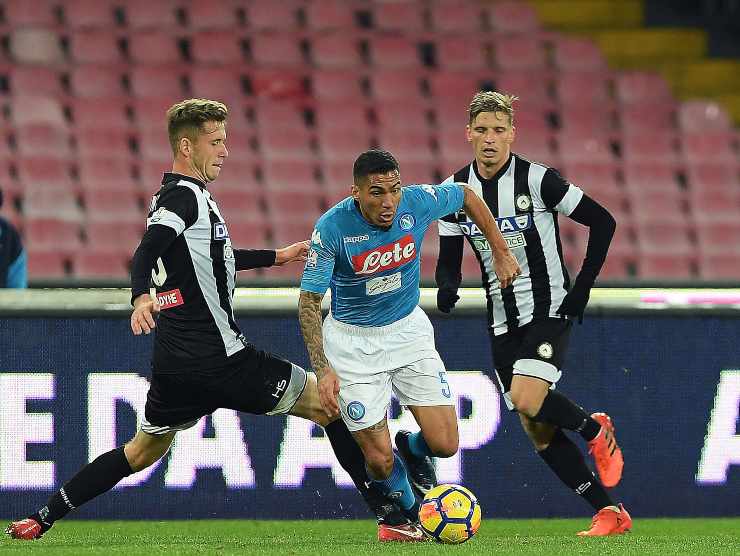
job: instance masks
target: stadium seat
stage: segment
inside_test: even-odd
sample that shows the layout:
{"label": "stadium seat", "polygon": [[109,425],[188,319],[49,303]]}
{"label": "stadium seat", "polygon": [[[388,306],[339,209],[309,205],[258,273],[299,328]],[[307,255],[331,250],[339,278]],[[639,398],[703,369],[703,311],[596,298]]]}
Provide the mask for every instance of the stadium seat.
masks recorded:
{"label": "stadium seat", "polygon": [[9,38],[9,50],[13,61],[22,64],[34,64],[52,66],[59,65],[64,62],[64,53],[62,49],[60,38],[55,32],[49,29],[35,28],[17,28],[12,31]]}
{"label": "stadium seat", "polygon": [[463,281],[471,285],[479,285],[481,282],[481,269],[480,264],[476,257],[472,252],[472,250],[466,248],[464,251],[461,270],[462,272]]}
{"label": "stadium seat", "polygon": [[92,249],[109,251],[116,251],[131,258],[140,242],[146,228],[146,213],[142,212],[139,222],[113,222],[106,220],[91,220],[85,223],[83,228],[87,239],[87,245]]}
{"label": "stadium seat", "polygon": [[383,69],[372,72],[369,77],[370,88],[372,96],[375,100],[380,102],[405,100],[409,101],[424,102],[424,98],[421,92],[421,74],[416,71],[407,69],[403,70],[396,69],[392,70],[387,70]]}
{"label": "stadium seat", "polygon": [[68,254],[79,250],[82,246],[80,235],[80,227],[78,222],[49,218],[26,218],[24,224],[24,243],[29,251],[55,250],[59,253]]}
{"label": "stadium seat", "polygon": [[54,2],[47,0],[38,0],[31,2],[24,0],[5,0],[3,3],[3,10],[5,21],[14,28],[27,27],[52,27],[56,26],[57,22],[54,12]]}
{"label": "stadium seat", "polygon": [[512,0],[512,1],[493,2],[488,4],[489,16],[490,24],[495,31],[502,33],[521,33],[523,34],[536,32],[539,28],[539,20],[533,7],[527,4]]}
{"label": "stadium seat", "polygon": [[286,101],[275,101],[265,100],[258,102],[255,106],[255,110],[257,118],[257,126],[262,130],[278,127],[284,132],[288,128],[292,128],[299,133],[306,131],[306,111],[307,107],[302,103]]}
{"label": "stadium seat", "polygon": [[128,116],[129,107],[121,97],[115,98],[96,97],[94,98],[83,98],[70,100],[73,127],[79,132],[90,130],[94,133],[95,128],[123,130],[131,129],[132,123]]}
{"label": "stadium seat", "polygon": [[342,0],[324,0],[320,2],[310,2],[306,4],[304,9],[307,28],[313,31],[323,32],[336,30],[349,31],[356,26],[355,10],[358,5]]}
{"label": "stadium seat", "polygon": [[55,219],[74,222],[80,222],[82,215],[82,211],[74,191],[61,187],[52,187],[48,185],[38,185],[30,184],[24,190],[23,212],[26,219]]}
{"label": "stadium seat", "polygon": [[[213,190],[219,199],[222,192],[245,194],[254,197],[254,190],[258,187],[257,172],[258,167],[257,159],[250,159],[251,151],[248,156],[241,155],[236,149],[230,147],[230,154],[218,178]],[[164,169],[168,164],[171,168],[172,163],[164,161],[158,166]],[[161,175],[162,171],[160,168],[158,181],[161,181]],[[155,166],[150,169],[152,173],[157,167]],[[227,147],[229,140],[227,137]]]}
{"label": "stadium seat", "polygon": [[325,100],[345,100],[356,102],[363,97],[363,93],[361,81],[361,74],[350,69],[345,69],[341,70],[316,70],[310,74],[311,86],[311,91],[314,98]]}
{"label": "stadium seat", "polygon": [[658,280],[686,280],[693,277],[694,273],[694,258],[689,254],[665,254],[658,252],[647,255],[641,255],[638,261],[638,278],[645,280],[653,279]]}
{"label": "stadium seat", "polygon": [[179,99],[183,98],[186,93],[184,86],[184,77],[183,73],[180,69],[168,65],[162,66],[146,65],[148,66],[134,66],[130,73],[130,80],[131,92],[137,97],[147,97],[160,98],[168,96],[171,98]]}
{"label": "stadium seat", "polygon": [[266,237],[268,230],[267,225],[261,221],[235,221],[231,218],[227,218],[227,226],[232,245],[236,248],[262,248],[266,243]]}
{"label": "stadium seat", "polygon": [[559,101],[565,105],[575,105],[579,106],[590,105],[601,109],[611,101],[608,89],[610,75],[607,71],[599,72],[565,71],[560,71],[556,76],[555,80]]}
{"label": "stadium seat", "polygon": [[[311,220],[309,217],[304,220],[296,220],[292,219],[287,221],[281,220],[273,221],[272,226],[272,241],[269,243],[274,247],[282,247],[300,241],[309,239],[314,228],[315,220]],[[285,265],[289,270],[291,266],[297,266],[302,272],[302,265]]]}
{"label": "stadium seat", "polygon": [[127,51],[131,61],[137,64],[150,65],[172,65],[177,64],[183,61],[179,44],[179,38],[168,32],[148,30],[129,34],[127,41]]}
{"label": "stadium seat", "polygon": [[408,133],[415,134],[418,132],[427,133],[430,131],[430,122],[429,111],[422,105],[410,99],[391,102],[378,103],[375,107],[374,112],[377,124],[381,129],[392,129],[407,130]]}
{"label": "stadium seat", "polygon": [[269,127],[269,123],[267,128],[262,128],[259,138],[259,147],[263,157],[268,160],[272,161],[277,160],[295,160],[300,161],[311,160],[315,157],[311,147],[311,135],[305,128],[279,127]]}
{"label": "stadium seat", "polygon": [[695,230],[697,240],[698,252],[701,254],[713,254],[736,253],[740,252],[740,219],[736,218],[720,219],[714,218],[711,214],[703,218],[695,218],[696,225]]}
{"label": "stadium seat", "polygon": [[70,58],[77,64],[110,64],[123,63],[125,59],[123,53],[121,36],[107,28],[84,30],[73,32],[69,38]]}
{"label": "stadium seat", "polygon": [[181,97],[165,96],[160,97],[142,98],[134,98],[132,104],[133,119],[136,127],[140,130],[156,130],[166,136],[166,112],[174,103],[176,99]]}
{"label": "stadium seat", "polygon": [[108,0],[72,0],[62,4],[64,24],[68,27],[75,30],[82,29],[111,29],[116,25],[115,10],[115,3]]}
{"label": "stadium seat", "polygon": [[230,108],[232,103],[241,101],[245,95],[245,76],[232,68],[207,66],[193,66],[190,72],[189,78],[191,95],[196,98],[206,98],[219,100],[225,102]]}
{"label": "stadium seat", "polygon": [[130,131],[119,128],[105,128],[101,127],[97,129],[89,128],[75,134],[78,152],[81,157],[95,157],[99,156],[113,158],[117,157],[128,160],[133,156],[132,144],[132,135]]}
{"label": "stadium seat", "polygon": [[230,34],[245,23],[245,15],[243,7],[235,2],[189,2],[183,6],[186,8],[187,20],[189,28],[195,30],[215,30]]}
{"label": "stadium seat", "polygon": [[[299,263],[291,263],[283,266],[276,266],[263,269],[263,278],[266,280],[273,280],[295,285],[299,284],[304,270],[304,265]],[[279,247],[296,241],[290,241],[288,237],[279,236],[275,239],[282,239],[286,240],[281,244],[278,240],[274,247]],[[310,236],[310,232],[308,236],[304,236],[307,240]]]}
{"label": "stadium seat", "polygon": [[687,221],[658,221],[646,214],[644,220],[636,220],[635,225],[639,253],[646,255],[692,255],[693,247],[689,237],[689,227]]}
{"label": "stadium seat", "polygon": [[129,275],[129,258],[123,257],[122,253],[96,250],[84,249],[73,254],[72,259],[72,266],[74,276],[79,279],[127,279]]}
{"label": "stadium seat", "polygon": [[298,9],[303,3],[298,0],[283,0],[279,2],[275,2],[272,0],[252,0],[248,3],[245,3],[247,22],[250,29],[256,31],[294,31],[298,26]]}
{"label": "stadium seat", "polygon": [[436,165],[425,161],[420,162],[408,161],[405,162],[399,161],[401,179],[403,184],[436,184],[441,181],[437,179],[436,172]]}
{"label": "stadium seat", "polygon": [[623,160],[627,163],[650,161],[666,163],[676,163],[678,158],[676,149],[675,136],[671,133],[665,132],[661,133],[657,132],[649,133],[642,133],[626,134],[622,136],[621,143],[621,149]]}
{"label": "stadium seat", "polygon": [[275,68],[284,67],[301,67],[304,63],[304,59],[298,39],[293,34],[272,34],[260,33],[258,34],[250,35],[249,42],[252,61],[259,66]]}
{"label": "stadium seat", "polygon": [[458,129],[451,128],[442,130],[436,137],[441,157],[446,160],[459,161],[455,163],[459,168],[465,161],[470,161],[473,157],[473,151],[471,145],[467,142],[465,130],[462,123]]}
{"label": "stadium seat", "polygon": [[172,150],[166,133],[164,129],[151,128],[140,131],[137,137],[138,152],[141,160],[171,160],[172,154]]}
{"label": "stadium seat", "polygon": [[545,53],[543,46],[540,41],[532,38],[531,36],[525,35],[521,36],[513,36],[509,37],[505,40],[495,42],[495,58],[496,64],[502,71],[511,70],[518,71],[527,70],[539,72],[538,76],[541,80],[546,72]]}
{"label": "stadium seat", "polygon": [[661,190],[672,189],[676,189],[678,184],[678,173],[679,169],[677,165],[669,163],[653,162],[628,162],[624,164],[622,168],[626,187],[638,192],[643,190],[652,188]]}
{"label": "stadium seat", "polygon": [[621,106],[617,113],[619,117],[623,133],[633,135],[665,133],[671,133],[674,129],[675,106],[673,102],[667,100],[661,103],[655,104],[647,103]]}
{"label": "stadium seat", "polygon": [[654,104],[658,104],[663,100],[672,100],[673,96],[665,79],[657,73],[637,71],[632,71],[628,72],[619,72],[614,76],[616,97],[621,103],[628,104],[642,104],[646,102]]}
{"label": "stadium seat", "polygon": [[385,149],[391,152],[401,164],[408,162],[425,162],[430,164],[436,159],[431,150],[429,134],[421,133],[410,135],[405,130],[391,129],[380,129],[377,135],[378,143],[379,148]]}
{"label": "stadium seat", "polygon": [[89,102],[89,98],[104,97],[113,99],[123,97],[126,93],[123,86],[125,70],[123,65],[87,64],[83,65],[77,65],[70,70],[70,89],[73,95],[80,98],[86,98],[85,103]]}
{"label": "stadium seat", "polygon": [[26,186],[35,185],[65,188],[69,190],[74,190],[74,185],[71,179],[71,166],[69,162],[53,157],[27,156],[29,157],[18,157],[16,161],[16,165],[19,181]]}
{"label": "stadium seat", "polygon": [[13,98],[10,104],[11,120],[15,126],[20,126],[28,124],[43,124],[66,129],[67,123],[61,103],[58,99],[46,96],[26,95]]}
{"label": "stadium seat", "polygon": [[250,89],[254,95],[260,98],[267,98],[278,99],[289,98],[293,99],[306,97],[307,93],[305,85],[305,77],[301,70],[297,68],[293,71],[273,69],[255,69],[250,71],[248,82]]}
{"label": "stadium seat", "polygon": [[705,189],[724,188],[737,186],[740,176],[738,166],[731,164],[693,164],[688,168],[687,175],[689,186],[693,189],[701,190]]}
{"label": "stadium seat", "polygon": [[[196,64],[223,65],[239,64],[245,62],[245,51],[246,41],[239,33],[220,30],[199,31],[190,37],[190,51],[192,59]],[[197,1],[194,5],[200,5]]]}
{"label": "stadium seat", "polygon": [[322,180],[325,190],[335,196],[334,199],[328,199],[330,205],[345,197],[350,194],[350,189],[353,182],[352,165],[346,157],[345,159],[327,160],[323,160],[320,167]]}
{"label": "stadium seat", "polygon": [[310,43],[311,59],[313,63],[317,68],[328,69],[348,69],[361,67],[362,63],[360,52],[360,45],[355,34],[349,33],[336,33],[321,34],[313,37]]}
{"label": "stadium seat", "polygon": [[352,160],[358,156],[358,154],[370,148],[371,142],[370,133],[365,129],[355,129],[351,128],[345,129],[328,127],[330,128],[320,128],[317,136],[322,159],[331,161],[334,160],[342,160],[346,162]]}
{"label": "stadium seat", "polygon": [[[444,98],[451,99],[455,104],[460,104],[462,99],[472,99],[473,95],[483,88],[481,80],[468,72],[444,71],[439,70],[431,73],[426,77],[426,81],[431,97],[438,100]],[[462,101],[463,109],[465,103]]]}
{"label": "stadium seat", "polygon": [[639,228],[649,224],[660,225],[678,225],[685,226],[687,218],[685,210],[685,195],[676,187],[675,187],[667,189],[643,188],[645,189],[629,188],[626,191],[632,209],[631,213]]}
{"label": "stadium seat", "polygon": [[83,190],[104,189],[112,189],[118,191],[139,191],[138,183],[133,178],[133,167],[130,161],[121,157],[88,157],[79,159],[78,164],[79,179]]}
{"label": "stadium seat", "polygon": [[520,98],[515,105],[515,109],[522,117],[526,117],[531,110],[544,109],[550,108],[554,105],[554,101],[549,94],[548,89],[547,81],[537,74],[530,71],[507,70],[496,74],[495,79],[495,86],[497,91],[514,95]]}
{"label": "stadium seat", "polygon": [[139,222],[146,217],[147,211],[141,206],[139,192],[128,189],[119,189],[113,184],[108,188],[93,188],[85,190],[83,196],[88,221],[102,220],[120,222]]}
{"label": "stadium seat", "polygon": [[572,163],[561,169],[561,174],[570,182],[582,188],[589,194],[593,191],[615,190],[620,188],[616,174],[617,166],[613,163],[600,163],[581,162],[577,163]]}
{"label": "stadium seat", "polygon": [[165,29],[172,30],[178,27],[179,23],[177,15],[177,8],[178,2],[175,0],[160,0],[153,2],[150,0],[127,0],[123,5],[125,17],[125,21],[128,27],[134,30],[143,30],[152,29],[159,31]]}
{"label": "stadium seat", "polygon": [[679,127],[685,131],[697,133],[711,131],[715,130],[720,131],[729,130],[732,126],[731,121],[729,116],[722,106],[716,102],[703,100],[692,100],[679,103],[677,116]]}
{"label": "stadium seat", "polygon": [[566,166],[575,163],[611,163],[615,160],[605,137],[590,137],[578,135],[572,135],[562,132],[557,137],[560,157]]}
{"label": "stadium seat", "polygon": [[73,153],[70,143],[70,135],[65,129],[41,123],[34,123],[16,127],[14,132],[15,142],[17,150],[21,155],[32,156],[43,156],[64,159],[70,159]]}
{"label": "stadium seat", "polygon": [[574,136],[587,136],[590,132],[594,132],[598,136],[603,137],[616,138],[618,134],[616,127],[616,115],[607,107],[599,107],[595,105],[587,104],[568,104],[561,107],[559,111],[559,117],[560,129],[564,134]]}
{"label": "stadium seat", "polygon": [[467,36],[455,36],[440,38],[435,43],[435,51],[437,67],[443,70],[478,72],[491,67],[487,52],[487,44],[475,36],[465,35]]}
{"label": "stadium seat", "polygon": [[462,0],[455,1],[433,2],[430,6],[430,12],[432,27],[436,33],[460,34],[469,36],[485,31],[487,26],[487,15],[484,6],[476,2],[466,2]]}
{"label": "stadium seat", "polygon": [[740,160],[733,148],[735,137],[734,132],[729,130],[705,130],[700,128],[695,131],[687,130],[680,134],[682,158],[690,165],[697,164],[713,163],[731,165],[737,165]]}
{"label": "stadium seat", "polygon": [[552,147],[553,142],[551,134],[538,132],[531,133],[524,129],[522,134],[517,134],[516,140],[512,148],[516,152],[521,154],[530,160],[550,165],[555,158]]}
{"label": "stadium seat", "polygon": [[47,97],[61,97],[65,94],[62,85],[62,77],[59,71],[52,68],[33,66],[14,65],[9,68],[10,84],[10,90],[12,94],[16,96],[31,95],[39,95]]}
{"label": "stadium seat", "polygon": [[160,155],[160,158],[150,158],[152,159],[141,158],[138,165],[139,171],[139,178],[142,189],[147,195],[154,195],[161,185],[164,172],[171,172],[172,166],[172,154],[169,150],[167,157]]}
{"label": "stadium seat", "polygon": [[693,215],[706,215],[707,218],[717,218],[721,220],[728,220],[732,218],[740,218],[740,188],[736,186],[737,187],[724,189],[717,188],[700,190],[701,189],[690,189],[689,198],[689,206]]}
{"label": "stadium seat", "polygon": [[735,283],[740,279],[740,252],[720,253],[708,253],[700,252],[699,257],[699,273],[702,278],[708,280],[731,281]]}
{"label": "stadium seat", "polygon": [[294,160],[286,163],[278,162],[267,162],[262,165],[262,179],[265,190],[268,196],[277,191],[304,191],[316,195],[320,193],[321,189],[317,177],[318,172],[314,161],[310,160]]}
{"label": "stadium seat", "polygon": [[421,6],[415,2],[374,2],[372,5],[374,26],[379,31],[383,33],[387,32],[400,33],[408,35],[419,34],[426,31],[426,25],[423,16]]}
{"label": "stadium seat", "polygon": [[52,250],[46,250],[36,251],[32,249],[27,249],[28,257],[27,261],[28,277],[30,281],[48,279],[67,278],[68,254],[62,253]]}
{"label": "stadium seat", "polygon": [[387,36],[373,36],[370,42],[370,51],[372,64],[375,68],[394,69],[417,69],[421,67],[418,45],[412,40],[406,37],[400,36],[389,35]]}
{"label": "stadium seat", "polygon": [[603,54],[597,45],[591,40],[572,37],[562,37],[552,43],[554,51],[553,56],[554,65],[561,71],[601,71],[606,70],[608,66]]}

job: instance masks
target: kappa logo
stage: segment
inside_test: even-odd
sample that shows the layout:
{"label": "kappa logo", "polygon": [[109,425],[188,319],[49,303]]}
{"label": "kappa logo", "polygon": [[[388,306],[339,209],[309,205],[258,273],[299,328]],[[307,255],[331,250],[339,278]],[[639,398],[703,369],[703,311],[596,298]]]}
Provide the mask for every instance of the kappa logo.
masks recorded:
{"label": "kappa logo", "polygon": [[311,242],[320,246],[324,248],[321,238],[320,233],[317,229],[314,229],[311,236]]}
{"label": "kappa logo", "polygon": [[413,260],[416,256],[416,250],[413,236],[409,234],[394,243],[381,246],[373,250],[364,252],[351,257],[353,268],[357,274],[366,275],[396,268]]}
{"label": "kappa logo", "polygon": [[347,412],[350,418],[355,421],[359,421],[364,417],[365,413],[365,406],[361,402],[357,401],[353,401],[348,404],[347,408]]}
{"label": "kappa logo", "polygon": [[431,185],[426,184],[421,186],[422,189],[429,194],[436,200],[438,200],[437,197],[437,192],[435,188]]}
{"label": "kappa logo", "polygon": [[369,240],[369,235],[367,234],[363,234],[365,235],[353,236],[348,236],[343,238],[343,241],[345,244],[350,243],[358,243]]}

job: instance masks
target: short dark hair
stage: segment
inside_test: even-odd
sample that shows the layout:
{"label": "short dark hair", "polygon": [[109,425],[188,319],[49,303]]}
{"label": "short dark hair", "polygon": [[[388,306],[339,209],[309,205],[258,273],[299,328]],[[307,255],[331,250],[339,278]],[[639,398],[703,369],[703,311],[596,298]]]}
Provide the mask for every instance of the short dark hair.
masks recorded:
{"label": "short dark hair", "polygon": [[399,171],[399,165],[396,159],[390,152],[380,149],[371,149],[360,154],[355,161],[353,167],[353,180],[357,186],[361,180],[372,174],[383,174],[394,170]]}

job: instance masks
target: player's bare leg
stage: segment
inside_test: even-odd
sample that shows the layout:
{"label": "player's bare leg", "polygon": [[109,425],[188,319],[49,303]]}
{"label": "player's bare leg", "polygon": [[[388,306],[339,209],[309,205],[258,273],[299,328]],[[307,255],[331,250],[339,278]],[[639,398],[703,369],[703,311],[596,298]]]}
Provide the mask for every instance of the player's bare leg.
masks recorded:
{"label": "player's bare leg", "polygon": [[139,430],[134,438],[125,445],[98,456],[95,460],[84,467],[48,500],[47,504],[34,514],[25,519],[10,523],[5,532],[14,539],[33,540],[40,538],[58,520],[63,518],[66,514],[97,496],[111,489],[123,478],[133,473],[144,469],[160,459],[168,450],[176,433],[172,431],[161,435],[152,435]]}
{"label": "player's bare leg", "polygon": [[421,429],[419,433],[412,433],[408,431],[399,431],[395,438],[396,446],[407,468],[410,481],[416,493],[421,497],[438,483],[432,457],[450,457],[457,452],[459,443],[456,411],[454,406],[409,406],[410,409]]}
{"label": "player's bare leg", "polygon": [[341,419],[329,419],[321,406],[316,385],[316,376],[312,373],[308,373],[306,387],[289,414],[312,420],[324,428],[339,462],[352,478],[355,485],[370,509],[376,516],[379,528],[378,536],[379,540],[417,540],[419,531],[414,530],[408,531],[409,521],[396,505],[384,495],[380,488],[369,479],[365,466],[365,458],[359,446]]}

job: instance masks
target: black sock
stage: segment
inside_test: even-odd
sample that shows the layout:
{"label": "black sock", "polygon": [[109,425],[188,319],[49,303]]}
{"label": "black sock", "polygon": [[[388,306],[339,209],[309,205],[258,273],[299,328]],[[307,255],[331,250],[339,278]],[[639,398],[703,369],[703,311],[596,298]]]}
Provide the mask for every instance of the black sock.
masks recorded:
{"label": "black sock", "polygon": [[51,496],[46,505],[31,517],[40,522],[44,531],[51,527],[56,520],[63,518],[66,514],[95,497],[111,489],[123,478],[133,473],[124,453],[124,447],[121,446],[99,456],[92,462],[85,466],[59,490]]}
{"label": "black sock", "polygon": [[533,420],[539,422],[545,422],[561,428],[579,433],[586,441],[592,441],[598,434],[602,426],[589,415],[579,406],[558,391],[554,390],[550,390],[545,398],[537,415],[533,417]]}
{"label": "black sock", "polygon": [[555,473],[562,482],[581,496],[597,511],[614,504],[609,495],[605,489],[586,465],[583,455],[576,445],[563,433],[561,429],[557,429],[550,443],[546,449],[537,453]]}
{"label": "black sock", "polygon": [[381,519],[394,509],[385,506],[394,506],[371,481],[366,472],[364,456],[359,446],[341,418],[337,419],[325,427],[326,434],[331,444],[336,457],[342,467],[350,476],[368,506],[378,519]]}

